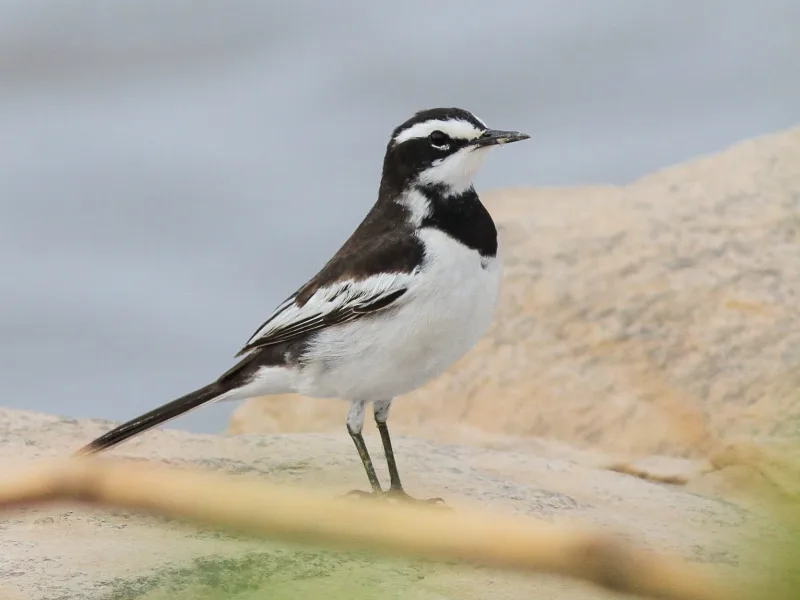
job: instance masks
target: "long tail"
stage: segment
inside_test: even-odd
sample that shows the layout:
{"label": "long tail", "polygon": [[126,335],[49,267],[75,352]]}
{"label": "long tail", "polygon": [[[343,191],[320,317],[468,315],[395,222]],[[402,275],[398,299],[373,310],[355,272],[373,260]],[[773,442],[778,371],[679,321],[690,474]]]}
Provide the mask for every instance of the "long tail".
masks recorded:
{"label": "long tail", "polygon": [[281,344],[257,349],[246,356],[213,382],[118,426],[75,452],[76,456],[94,454],[111,448],[137,435],[210,402],[223,399],[229,400],[242,399],[255,395],[266,395],[291,391],[280,376],[273,380],[273,385],[267,385],[268,381],[262,378],[255,389],[249,386],[262,367],[283,366],[285,349]]}
{"label": "long tail", "polygon": [[232,387],[217,381],[198,389],[120,425],[86,445],[74,454],[79,455],[84,455],[97,453],[113,447],[134,436],[168,421],[209,402],[213,401],[232,389]]}

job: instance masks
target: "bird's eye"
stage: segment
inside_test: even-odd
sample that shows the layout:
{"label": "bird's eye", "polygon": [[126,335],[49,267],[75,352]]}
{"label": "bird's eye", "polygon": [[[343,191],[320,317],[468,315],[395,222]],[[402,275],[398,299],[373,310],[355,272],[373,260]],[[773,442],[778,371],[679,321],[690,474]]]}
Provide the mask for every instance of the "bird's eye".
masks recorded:
{"label": "bird's eye", "polygon": [[446,134],[439,130],[436,130],[430,133],[429,138],[431,142],[435,146],[444,146],[449,142],[449,138]]}

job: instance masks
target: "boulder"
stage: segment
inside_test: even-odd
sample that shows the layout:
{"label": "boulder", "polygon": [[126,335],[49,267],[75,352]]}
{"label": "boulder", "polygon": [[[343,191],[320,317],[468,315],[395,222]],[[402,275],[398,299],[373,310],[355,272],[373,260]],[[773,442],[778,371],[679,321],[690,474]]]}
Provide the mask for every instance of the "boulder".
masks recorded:
{"label": "boulder", "polygon": [[[312,547],[296,547],[264,540],[230,536],[158,517],[94,508],[57,505],[6,512],[0,515],[0,596],[23,600],[107,600],[305,598],[464,600],[500,597],[511,599],[545,598],[587,600],[617,597],[588,584],[553,576],[519,574],[407,560],[390,560],[365,554],[328,552]],[[759,571],[769,565],[770,556],[753,555],[753,535],[778,539],[779,528],[753,510],[691,493],[678,486],[660,484],[583,464],[564,447],[541,439],[532,445],[499,449],[437,444],[425,440],[397,437],[397,457],[410,494],[443,496],[454,509],[473,507],[590,524],[616,531],[648,547],[719,567],[726,577],[749,577],[755,564]],[[345,434],[255,434],[236,436],[201,435],[168,429],[148,432],[110,451],[116,456],[145,459],[178,466],[199,466],[230,473],[256,473],[276,483],[312,482],[336,494],[365,485],[365,477],[350,439]],[[49,457],[64,457],[114,424],[98,420],[76,420],[34,412],[0,409],[0,461],[15,468]],[[366,437],[380,468],[383,464],[377,437],[373,433]]]}

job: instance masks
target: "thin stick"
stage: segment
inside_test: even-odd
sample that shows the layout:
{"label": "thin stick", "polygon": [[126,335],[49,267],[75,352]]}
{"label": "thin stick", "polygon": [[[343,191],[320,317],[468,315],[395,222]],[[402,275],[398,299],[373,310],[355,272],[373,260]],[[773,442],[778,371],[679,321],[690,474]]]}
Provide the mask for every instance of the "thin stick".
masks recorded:
{"label": "thin stick", "polygon": [[334,498],[309,491],[280,487],[252,478],[92,457],[85,457],[44,465],[16,478],[7,478],[0,491],[0,509],[35,504],[69,501],[153,513],[205,525],[261,535],[286,541],[310,543],[347,549],[369,549],[388,555],[462,562],[511,570],[554,573],[588,581],[612,590],[668,600],[729,600],[739,597],[704,570],[675,559],[634,548],[606,534],[549,523],[529,518],[484,515],[470,512]]}

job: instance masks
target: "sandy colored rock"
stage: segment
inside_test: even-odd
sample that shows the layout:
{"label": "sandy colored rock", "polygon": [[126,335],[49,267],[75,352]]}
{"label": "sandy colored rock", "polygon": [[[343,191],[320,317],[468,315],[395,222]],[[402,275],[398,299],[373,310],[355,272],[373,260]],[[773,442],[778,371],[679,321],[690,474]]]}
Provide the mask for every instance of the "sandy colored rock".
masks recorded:
{"label": "sandy colored rock", "polygon": [[[800,305],[796,296],[800,265],[800,127],[745,142],[719,153],[659,171],[625,186],[506,190],[485,194],[486,204],[499,224],[507,258],[503,294],[495,324],[475,349],[443,376],[394,403],[391,424],[395,431],[443,441],[493,445],[507,436],[546,437],[631,458],[656,454],[702,458],[726,437],[795,436],[800,429]],[[227,432],[342,431],[346,406],[340,402],[291,396],[250,400],[235,412]]]}
{"label": "sandy colored rock", "polygon": [[[326,552],[228,536],[156,518],[127,513],[58,506],[4,513],[0,522],[0,577],[10,597],[41,600],[102,599],[130,600],[185,599],[235,598],[395,598],[427,600],[502,598],[598,599],[615,597],[587,584],[550,576],[524,576],[479,569]],[[686,492],[682,488],[652,483],[565,459],[563,447],[537,439],[535,451],[524,448],[500,450],[441,444],[398,436],[396,447],[410,493],[443,495],[454,509],[473,506],[539,516],[552,520],[576,520],[621,532],[649,547],[720,567],[728,577],[746,577],[746,567],[759,559],[748,554],[754,535],[778,536],[776,528],[752,511]],[[200,435],[167,429],[147,433],[113,450],[113,455],[152,459],[175,465],[203,466],[231,473],[257,473],[274,482],[312,482],[336,494],[364,485],[362,469],[346,435],[296,434],[224,436]],[[31,412],[0,409],[0,462],[17,468],[34,459],[66,455],[112,425],[105,421],[79,421]],[[366,438],[376,457],[379,440],[371,434]]]}
{"label": "sandy colored rock", "polygon": [[704,495],[720,497],[743,504],[768,501],[774,506],[795,509],[800,508],[800,443],[795,439],[754,438],[756,439],[733,440],[716,446],[709,454],[706,467],[699,469],[686,479],[687,489]]}

